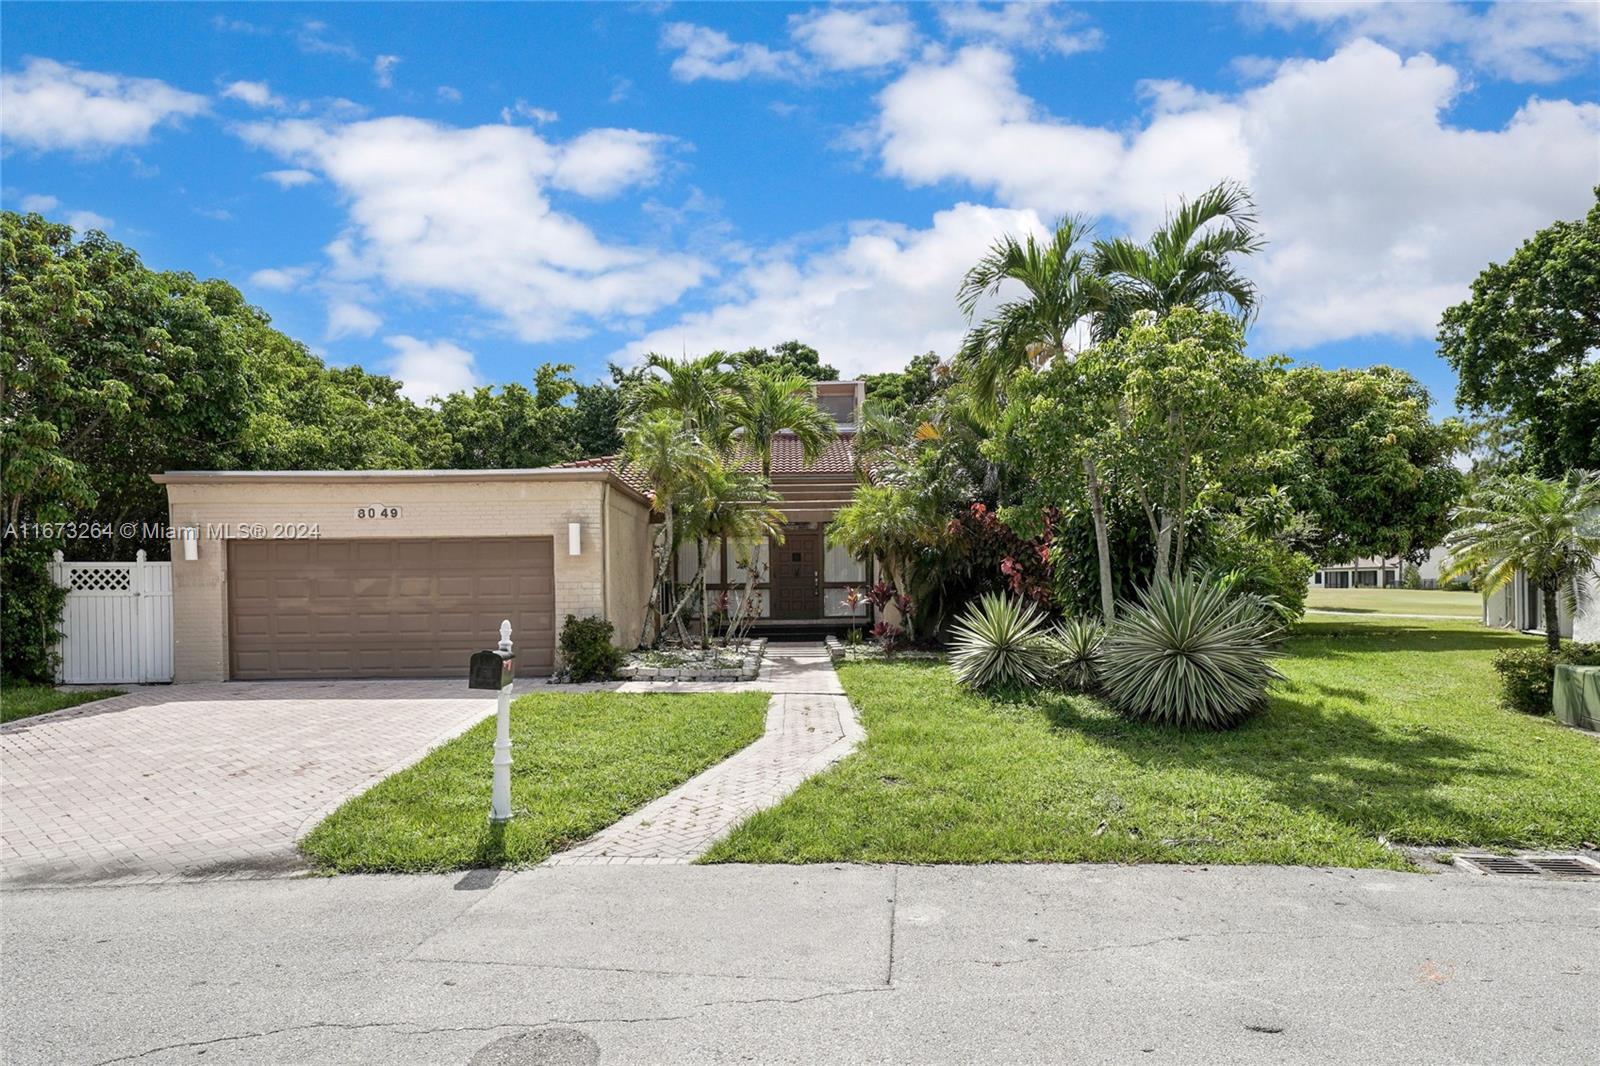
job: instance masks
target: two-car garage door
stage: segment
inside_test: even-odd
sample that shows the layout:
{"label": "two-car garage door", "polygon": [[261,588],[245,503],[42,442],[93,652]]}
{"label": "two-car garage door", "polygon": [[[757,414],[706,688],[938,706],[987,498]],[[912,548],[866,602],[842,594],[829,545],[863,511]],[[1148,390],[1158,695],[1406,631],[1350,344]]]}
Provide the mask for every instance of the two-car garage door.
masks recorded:
{"label": "two-car garage door", "polygon": [[501,620],[511,620],[519,676],[551,673],[555,646],[553,545],[551,538],[284,540],[230,540],[228,566],[231,676],[236,679],[465,676],[470,653],[495,644]]}

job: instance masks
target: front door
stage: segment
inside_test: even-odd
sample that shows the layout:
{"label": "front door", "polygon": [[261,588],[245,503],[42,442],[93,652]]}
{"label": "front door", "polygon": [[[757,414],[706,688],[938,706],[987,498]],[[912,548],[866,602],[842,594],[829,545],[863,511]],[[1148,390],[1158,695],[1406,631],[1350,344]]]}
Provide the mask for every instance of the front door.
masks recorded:
{"label": "front door", "polygon": [[820,571],[821,563],[821,534],[817,531],[789,531],[783,544],[773,546],[774,619],[815,619],[821,617]]}

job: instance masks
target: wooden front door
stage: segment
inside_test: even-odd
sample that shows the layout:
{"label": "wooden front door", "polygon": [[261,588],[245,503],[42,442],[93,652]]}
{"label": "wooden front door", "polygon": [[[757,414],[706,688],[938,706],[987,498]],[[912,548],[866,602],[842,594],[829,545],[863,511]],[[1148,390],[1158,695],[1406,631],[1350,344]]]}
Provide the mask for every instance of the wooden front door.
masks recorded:
{"label": "wooden front door", "polygon": [[821,617],[822,611],[820,587],[821,577],[821,534],[816,531],[789,531],[783,544],[773,546],[774,619],[815,619]]}

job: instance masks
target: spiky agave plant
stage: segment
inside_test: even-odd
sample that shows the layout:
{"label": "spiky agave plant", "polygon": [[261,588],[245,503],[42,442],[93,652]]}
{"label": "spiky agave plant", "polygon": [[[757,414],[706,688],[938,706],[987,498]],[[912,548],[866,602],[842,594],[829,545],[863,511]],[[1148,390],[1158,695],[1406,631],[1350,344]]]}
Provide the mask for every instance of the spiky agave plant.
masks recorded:
{"label": "spiky agave plant", "polygon": [[1018,601],[999,594],[989,593],[970,606],[953,628],[951,665],[958,682],[975,689],[1003,686],[1038,685],[1053,674],[1057,652],[1055,643],[1045,629],[1046,619],[1035,604]]}
{"label": "spiky agave plant", "polygon": [[1141,595],[1138,603],[1119,617],[1103,645],[1102,683],[1104,694],[1117,711],[1129,717],[1183,727],[1228,728],[1265,705],[1267,683],[1280,676],[1271,666],[1274,625],[1261,607],[1247,598],[1233,597],[1222,583],[1193,574],[1158,580]]}
{"label": "spiky agave plant", "polygon": [[1058,647],[1057,680],[1069,690],[1080,692],[1093,692],[1099,687],[1102,655],[1102,646],[1105,636],[1105,629],[1097,620],[1074,616],[1066,619],[1055,630],[1053,638]]}

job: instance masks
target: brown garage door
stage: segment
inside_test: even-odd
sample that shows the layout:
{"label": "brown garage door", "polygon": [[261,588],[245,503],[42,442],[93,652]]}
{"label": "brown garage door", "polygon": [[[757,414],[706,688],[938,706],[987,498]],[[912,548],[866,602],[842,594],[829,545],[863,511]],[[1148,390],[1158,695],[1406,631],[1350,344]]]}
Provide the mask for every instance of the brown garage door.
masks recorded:
{"label": "brown garage door", "polygon": [[470,652],[494,645],[501,620],[511,620],[519,675],[549,674],[554,656],[553,542],[548,538],[489,538],[481,539],[259,540],[229,542],[229,573],[231,676],[237,679],[465,676]]}

